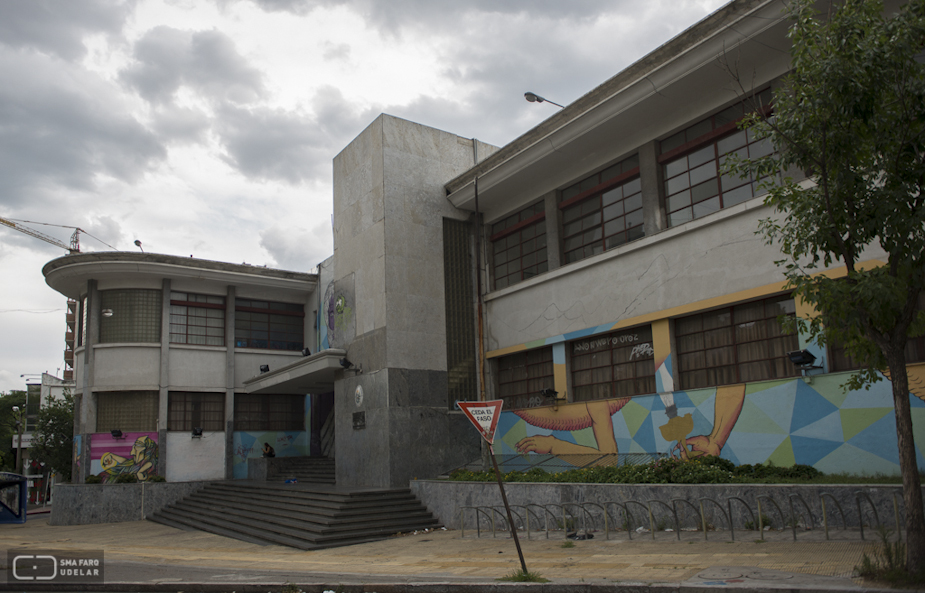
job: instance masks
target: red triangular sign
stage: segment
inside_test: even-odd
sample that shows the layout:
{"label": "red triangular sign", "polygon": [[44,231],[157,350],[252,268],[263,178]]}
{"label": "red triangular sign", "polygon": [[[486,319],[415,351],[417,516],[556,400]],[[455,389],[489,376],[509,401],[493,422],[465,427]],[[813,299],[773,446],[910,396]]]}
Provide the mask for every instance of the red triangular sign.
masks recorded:
{"label": "red triangular sign", "polygon": [[458,402],[458,405],[477,429],[482,437],[490,444],[493,443],[494,434],[498,423],[503,402],[503,399],[483,402]]}

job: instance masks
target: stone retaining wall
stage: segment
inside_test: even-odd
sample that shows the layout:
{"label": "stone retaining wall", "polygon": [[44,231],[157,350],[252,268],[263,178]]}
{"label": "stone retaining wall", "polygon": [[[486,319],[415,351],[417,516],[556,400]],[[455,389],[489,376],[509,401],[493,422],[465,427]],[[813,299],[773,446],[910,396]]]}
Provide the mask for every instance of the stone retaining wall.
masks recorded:
{"label": "stone retaining wall", "polygon": [[171,504],[202,488],[210,482],[203,481],[192,482],[116,484],[58,484],[54,486],[49,524],[54,525],[73,525],[122,522],[143,520],[167,505]]}
{"label": "stone retaining wall", "polygon": [[[894,495],[902,518],[903,514],[902,490],[899,485],[878,486],[858,485],[752,485],[745,484],[651,485],[536,483],[504,483],[510,505],[564,505],[577,517],[583,513],[572,503],[595,503],[604,506],[606,502],[634,500],[644,503],[655,500],[671,505],[674,499],[688,500],[694,508],[681,502],[677,507],[682,526],[695,527],[699,521],[698,506],[704,498],[704,511],[708,521],[718,529],[726,529],[726,519],[711,499],[728,512],[730,498],[738,498],[731,503],[734,527],[740,529],[753,519],[747,508],[756,513],[758,497],[762,497],[762,514],[769,518],[776,529],[789,522],[791,495],[799,495],[809,508],[809,513],[797,497],[792,498],[799,525],[809,524],[808,512],[817,528],[822,527],[822,506],[820,500],[824,496],[830,529],[842,527],[841,515],[829,495],[840,504],[849,528],[859,527],[856,493],[862,493],[872,501],[881,524],[889,528],[895,526]],[[497,482],[484,483],[432,480],[412,481],[410,488],[447,528],[460,528],[460,511],[465,506],[503,506]],[[646,508],[630,503],[634,526],[649,526]],[[664,506],[655,503],[652,507],[655,520],[671,526],[674,520]],[[862,496],[861,512],[865,526],[876,525],[870,502]],[[596,529],[603,529],[603,512],[588,504]],[[475,528],[475,511],[466,511],[465,528]],[[611,517],[622,524],[622,513],[618,507],[609,505]],[[782,521],[778,512],[769,499],[775,501],[784,516]],[[562,509],[551,507],[560,517]]]}

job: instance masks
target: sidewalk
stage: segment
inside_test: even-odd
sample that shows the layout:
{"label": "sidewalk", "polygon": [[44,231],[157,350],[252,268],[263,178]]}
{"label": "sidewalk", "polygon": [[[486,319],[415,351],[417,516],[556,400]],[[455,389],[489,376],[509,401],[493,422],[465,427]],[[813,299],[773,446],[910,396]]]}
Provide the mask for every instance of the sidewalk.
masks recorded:
{"label": "sidewalk", "polygon": [[[798,533],[799,541],[793,543],[790,531],[769,533],[766,542],[757,541],[757,532],[737,532],[733,543],[726,532],[709,532],[710,541],[704,542],[702,532],[684,532],[679,543],[674,533],[659,532],[653,542],[650,534],[635,534],[631,542],[624,533],[607,541],[598,533],[594,539],[574,542],[574,547],[563,547],[563,539],[545,539],[541,533],[521,542],[528,569],[550,579],[548,586],[500,583],[495,580],[520,568],[516,549],[510,537],[475,537],[475,531],[434,531],[390,538],[379,542],[315,551],[301,551],[284,547],[255,545],[202,532],[178,530],[148,521],[78,526],[49,526],[47,515],[30,516],[27,524],[0,526],[0,548],[38,550],[104,550],[106,585],[91,590],[122,591],[280,591],[285,583],[294,583],[306,591],[331,591],[343,584],[342,591],[513,591],[528,587],[532,591],[636,591],[648,589],[700,592],[718,587],[748,589],[752,591],[850,591],[871,590],[850,575],[865,553],[874,550],[873,541],[861,542],[858,533],[833,532],[833,541],[825,541],[822,531]],[[26,590],[22,585],[4,586],[9,572],[5,553],[0,561],[3,567],[0,588]]]}

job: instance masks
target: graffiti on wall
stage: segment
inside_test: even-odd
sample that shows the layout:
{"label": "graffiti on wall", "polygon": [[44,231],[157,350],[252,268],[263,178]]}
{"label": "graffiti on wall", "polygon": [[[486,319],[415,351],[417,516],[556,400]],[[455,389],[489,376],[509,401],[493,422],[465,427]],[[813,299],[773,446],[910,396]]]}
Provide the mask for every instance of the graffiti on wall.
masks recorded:
{"label": "graffiti on wall", "polygon": [[[503,412],[498,429],[501,452],[510,454],[639,453],[664,453],[682,459],[708,454],[719,455],[738,464],[773,463],[784,467],[798,463],[811,465],[826,473],[899,474],[894,411],[889,381],[876,382],[869,391],[843,391],[844,373],[815,377],[812,384],[796,379],[673,392],[666,394],[577,403],[560,406],[558,411],[548,408]],[[921,447],[925,440],[925,404],[919,396],[911,399],[919,467],[925,467]],[[925,376],[925,364],[914,376]]]}
{"label": "graffiti on wall", "polygon": [[122,437],[116,438],[109,433],[97,433],[90,435],[90,446],[91,474],[100,476],[104,482],[112,481],[118,476],[124,474],[133,474],[140,481],[146,481],[150,477],[157,474],[158,452],[158,436],[156,432],[124,433]]}
{"label": "graffiti on wall", "polygon": [[322,310],[319,314],[322,322],[322,348],[345,348],[355,335],[355,318],[353,288],[353,276],[351,275],[336,282],[330,282],[326,288],[322,303]]}

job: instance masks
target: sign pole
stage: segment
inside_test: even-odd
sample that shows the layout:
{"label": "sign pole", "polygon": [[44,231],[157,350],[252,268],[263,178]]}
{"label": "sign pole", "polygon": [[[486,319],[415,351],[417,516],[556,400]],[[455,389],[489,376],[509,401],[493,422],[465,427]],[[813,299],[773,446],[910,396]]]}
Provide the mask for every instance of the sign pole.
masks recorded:
{"label": "sign pole", "polygon": [[513,522],[510,508],[497,462],[491,443],[489,443],[489,450],[497,479],[501,495],[505,508],[508,522],[519,558],[523,574],[527,574],[528,572],[520,544],[515,524]]}
{"label": "sign pole", "polygon": [[489,446],[489,452],[498,482],[502,499],[505,507],[507,519],[518,554],[523,574],[528,573],[509,505],[498,465],[494,453],[492,445],[496,428],[500,417],[500,411],[503,405],[503,399],[481,402],[456,402],[459,408],[472,423]]}

